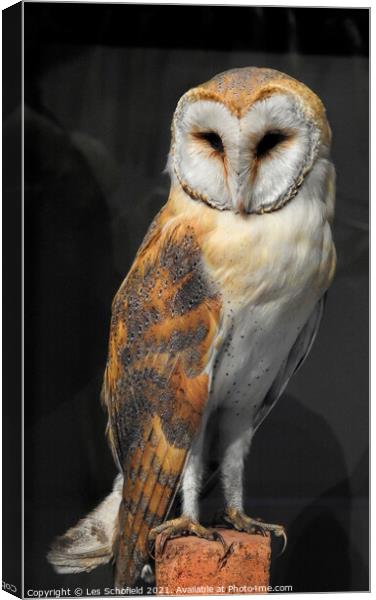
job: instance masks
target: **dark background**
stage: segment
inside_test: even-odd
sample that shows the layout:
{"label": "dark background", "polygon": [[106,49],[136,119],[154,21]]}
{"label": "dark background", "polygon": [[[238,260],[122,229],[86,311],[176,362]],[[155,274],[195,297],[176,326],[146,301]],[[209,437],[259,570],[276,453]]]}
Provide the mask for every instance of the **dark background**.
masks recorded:
{"label": "dark background", "polygon": [[22,357],[21,340],[21,302],[22,294],[21,265],[22,165],[22,143],[20,109],[22,94],[21,80],[22,8],[20,3],[2,11],[2,58],[3,76],[2,99],[3,120],[2,153],[2,216],[3,220],[2,243],[2,324],[3,342],[2,365],[2,476],[2,527],[2,582],[7,584],[6,589],[15,595],[21,591],[22,549],[22,526],[20,517],[22,509],[22,476],[21,472],[22,452],[21,448],[22,424],[22,385],[21,362]]}
{"label": "dark background", "polygon": [[[25,588],[104,587],[113,585],[110,565],[87,575],[57,576],[45,559],[49,544],[109,493],[115,470],[104,436],[106,419],[98,401],[105,362],[111,300],[127,272],[150,221],[167,198],[169,183],[163,171],[169,146],[171,117],[179,97],[189,88],[230,67],[254,65],[277,68],[305,82],[318,93],[326,105],[333,132],[333,157],[338,173],[337,215],[334,232],[339,258],[338,271],[331,290],[321,330],[310,357],[255,438],[246,467],[247,512],[286,525],[290,542],[284,555],[273,562],[272,584],[293,586],[294,591],[368,590],[368,10],[63,4],[25,3],[25,528]],[[210,518],[221,499],[217,485],[204,498],[203,520]],[[14,118],[13,106],[4,107],[9,119]]]}

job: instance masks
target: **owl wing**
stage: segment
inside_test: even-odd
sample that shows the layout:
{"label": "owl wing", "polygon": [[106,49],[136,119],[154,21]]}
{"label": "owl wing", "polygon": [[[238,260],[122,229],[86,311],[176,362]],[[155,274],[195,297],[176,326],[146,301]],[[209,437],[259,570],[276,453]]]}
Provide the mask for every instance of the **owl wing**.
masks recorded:
{"label": "owl wing", "polygon": [[163,225],[163,214],[152,226],[129,274],[114,299],[109,346],[109,354],[105,374],[102,397],[108,412],[108,436],[113,453],[124,475],[123,497],[119,515],[119,534],[116,546],[118,582],[129,585],[135,580],[147,558],[147,538],[149,530],[163,521],[175,494],[193,438],[198,432],[208,396],[211,367],[221,315],[221,305],[218,293],[206,274],[193,226],[186,223]]}
{"label": "owl wing", "polygon": [[307,357],[311,349],[317,334],[323,314],[326,296],[326,293],[317,303],[310,317],[302,329],[290,351],[283,363],[256,416],[254,426],[255,431],[269,413],[285,389],[292,376],[299,370]]}

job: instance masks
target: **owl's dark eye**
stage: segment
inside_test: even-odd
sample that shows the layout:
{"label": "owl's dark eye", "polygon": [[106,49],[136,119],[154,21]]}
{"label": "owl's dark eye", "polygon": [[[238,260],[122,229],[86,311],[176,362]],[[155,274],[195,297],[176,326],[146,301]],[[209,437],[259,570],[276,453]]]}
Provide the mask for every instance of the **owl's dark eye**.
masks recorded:
{"label": "owl's dark eye", "polygon": [[212,131],[207,131],[205,132],[200,132],[198,135],[199,138],[205,140],[211,146],[213,150],[220,153],[224,153],[224,146],[221,137],[216,133]]}
{"label": "owl's dark eye", "polygon": [[258,143],[256,150],[256,155],[258,159],[266,155],[274,148],[280,144],[287,139],[287,135],[281,132],[267,132],[263,137]]}

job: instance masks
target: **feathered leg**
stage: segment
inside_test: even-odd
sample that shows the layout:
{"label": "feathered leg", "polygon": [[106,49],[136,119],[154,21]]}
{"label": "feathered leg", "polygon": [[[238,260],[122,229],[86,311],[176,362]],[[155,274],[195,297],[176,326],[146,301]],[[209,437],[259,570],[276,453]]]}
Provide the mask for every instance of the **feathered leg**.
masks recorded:
{"label": "feathered leg", "polygon": [[253,429],[244,430],[244,425],[238,420],[234,419],[226,412],[221,424],[221,433],[224,450],[221,466],[221,471],[225,500],[225,512],[224,517],[225,521],[233,526],[236,530],[252,533],[260,533],[265,535],[268,530],[278,536],[283,537],[284,543],[282,553],[286,547],[287,539],[286,534],[283,526],[264,522],[246,515],[244,511],[243,485],[244,463],[245,458],[249,450],[253,434]]}

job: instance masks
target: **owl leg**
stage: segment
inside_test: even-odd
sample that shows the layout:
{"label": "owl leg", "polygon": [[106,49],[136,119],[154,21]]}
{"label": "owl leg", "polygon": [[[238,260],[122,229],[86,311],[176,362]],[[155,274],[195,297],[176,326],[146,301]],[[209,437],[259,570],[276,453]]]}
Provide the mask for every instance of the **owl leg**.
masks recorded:
{"label": "owl leg", "polygon": [[155,541],[158,535],[160,535],[158,553],[163,552],[164,547],[168,539],[179,537],[185,535],[194,535],[209,540],[216,541],[220,541],[227,551],[227,547],[221,535],[216,532],[208,529],[199,523],[199,497],[203,473],[203,457],[204,429],[194,443],[191,450],[184,473],[182,484],[183,508],[182,515],[178,518],[167,521],[151,530],[149,534],[149,541]]}
{"label": "owl leg", "polygon": [[201,489],[204,467],[203,454],[203,450],[206,428],[204,428],[192,446],[185,470],[184,471],[182,482],[182,494],[183,514],[194,521],[198,521],[199,517],[199,496]]}
{"label": "owl leg", "polygon": [[231,414],[226,421],[222,421],[220,433],[224,450],[221,465],[221,474],[226,506],[239,511],[243,511],[243,483],[244,461],[249,449],[253,432],[251,429],[241,432],[240,423],[231,422]]}
{"label": "owl leg", "polygon": [[225,500],[225,507],[224,520],[239,531],[243,531],[249,533],[259,533],[266,536],[268,531],[279,537],[283,538],[283,552],[287,543],[287,538],[284,527],[277,524],[265,523],[260,520],[250,517],[244,512],[243,497],[243,486],[244,460],[248,452],[252,438],[253,432],[251,429],[241,433],[241,425],[233,422],[229,418],[224,422],[227,426],[223,434],[225,445],[221,467],[222,480],[223,484]]}

